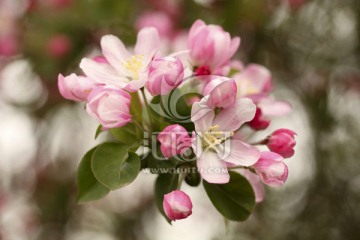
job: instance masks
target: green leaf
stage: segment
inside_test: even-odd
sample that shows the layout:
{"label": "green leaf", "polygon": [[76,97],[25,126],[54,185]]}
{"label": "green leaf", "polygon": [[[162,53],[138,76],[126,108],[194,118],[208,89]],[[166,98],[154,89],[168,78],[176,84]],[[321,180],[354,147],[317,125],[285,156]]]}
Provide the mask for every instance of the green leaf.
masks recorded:
{"label": "green leaf", "polygon": [[142,104],[139,97],[139,93],[137,92],[133,92],[135,93],[130,93],[131,97],[131,101],[130,112],[133,118],[134,119],[139,122],[142,122]]}
{"label": "green leaf", "polygon": [[224,217],[230,220],[237,221],[245,221],[250,215],[255,205],[255,196],[252,188],[250,184],[244,176],[234,172],[230,172],[230,182],[226,184],[211,184],[203,180],[203,184],[208,196],[215,207]]}
{"label": "green leaf", "polygon": [[94,152],[96,148],[93,148],[85,154],[78,167],[77,172],[77,201],[80,203],[99,199],[107,195],[110,190],[100,183],[98,182],[93,173],[91,167],[91,159]]}
{"label": "green leaf", "polygon": [[[194,124],[190,121],[191,113],[191,106],[187,104],[186,96],[189,94],[184,94],[178,89],[174,89],[170,94],[163,96],[157,96],[153,98],[150,104],[151,110],[151,114],[155,116],[156,118],[160,119],[164,118],[165,121],[171,124],[176,124],[176,123],[180,124],[184,127],[190,132],[194,130]],[[157,126],[161,131],[161,126]]]}
{"label": "green leaf", "polygon": [[[199,185],[201,181],[201,177],[199,173],[197,171],[195,172],[196,171],[191,171],[191,172],[187,174],[185,178],[185,182],[189,185],[195,187]],[[190,170],[195,169],[197,168],[193,168]]]}
{"label": "green leaf", "polygon": [[113,190],[123,187],[129,184],[135,180],[139,172],[140,168],[140,160],[137,154],[128,151],[130,146],[118,143],[108,142],[100,145],[95,151],[92,157],[91,162],[91,167],[93,171],[94,175],[99,182],[110,189]]}
{"label": "green leaf", "polygon": [[121,143],[128,145],[134,146],[140,143],[141,140],[140,133],[135,125],[135,124],[130,122],[126,125],[122,127],[118,128],[110,129],[110,133],[111,133],[113,137]]}
{"label": "green leaf", "polygon": [[97,138],[102,132],[102,127],[103,126],[99,125],[96,131],[95,135],[95,139],[97,139]]}
{"label": "green leaf", "polygon": [[166,219],[171,224],[171,220],[167,218],[167,217],[163,209],[163,203],[164,195],[173,191],[177,189],[179,176],[178,174],[160,174],[156,180],[155,187],[155,199],[156,205],[158,208],[160,212]]}

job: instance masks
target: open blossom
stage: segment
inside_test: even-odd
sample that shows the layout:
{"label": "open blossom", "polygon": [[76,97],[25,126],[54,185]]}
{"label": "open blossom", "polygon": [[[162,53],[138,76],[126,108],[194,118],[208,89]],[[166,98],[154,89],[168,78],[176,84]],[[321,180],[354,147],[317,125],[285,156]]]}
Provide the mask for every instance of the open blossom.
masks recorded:
{"label": "open blossom", "polygon": [[220,26],[214,25],[206,25],[202,20],[197,20],[192,26],[189,33],[188,42],[188,47],[190,50],[190,57],[194,65],[200,67],[208,67],[212,70],[214,70],[219,67],[220,67],[230,60],[230,58],[234,55],[238,48],[240,43],[240,38],[236,37],[232,39],[229,33],[224,31]]}
{"label": "open blossom", "polygon": [[173,157],[173,156],[185,153],[185,151],[191,147],[192,143],[192,139],[188,134],[187,130],[183,127],[182,126],[177,124],[173,124],[163,129],[163,131],[159,134],[157,138],[161,145],[160,149],[164,156],[167,158]]}
{"label": "open blossom", "polygon": [[64,77],[63,75],[59,74],[58,79],[58,86],[60,93],[64,98],[75,101],[86,101],[87,98],[91,91],[97,84],[97,83],[90,79],[86,77],[82,76],[77,76],[76,74],[72,74],[68,76]]}
{"label": "open blossom", "polygon": [[248,97],[255,94],[269,94],[272,89],[272,77],[270,71],[266,68],[260,65],[256,64],[250,64],[242,71],[234,76],[234,78],[237,82],[238,90],[239,97],[243,97],[247,96]]}
{"label": "open blossom", "polygon": [[261,152],[261,154],[260,158],[256,164],[253,167],[260,177],[262,181],[266,184],[270,186],[279,186],[283,185],[286,181],[288,176],[288,169],[287,165],[283,162],[283,157],[280,155],[276,153],[267,151],[268,152]]}
{"label": "open blossom", "polygon": [[261,110],[262,115],[267,116],[277,116],[286,114],[290,112],[291,108],[290,104],[284,101],[280,101],[276,100],[269,96],[273,88],[272,83],[272,77],[271,73],[268,69],[263,66],[256,64],[249,64],[244,70],[239,73],[234,75],[232,78],[236,81],[238,89],[238,97],[248,97],[252,99]]}
{"label": "open blossom", "polygon": [[150,64],[148,71],[149,72],[148,76],[148,80],[146,83],[146,87],[149,92],[154,96],[159,95],[166,95],[170,93],[173,89],[177,87],[182,83],[184,76],[184,68],[182,63],[179,58],[175,57],[164,57],[162,58],[157,58],[153,60]]}
{"label": "open blossom", "polygon": [[219,113],[215,114],[215,110],[207,105],[208,95],[199,102],[193,104],[191,115],[191,119],[195,125],[195,132],[193,135],[196,139],[193,148],[195,153],[198,158],[197,163],[201,176],[209,183],[227,183],[230,177],[227,171],[227,163],[244,166],[250,166],[257,162],[260,154],[258,149],[240,140],[233,139],[234,132],[240,128],[242,124],[251,120],[255,116],[256,106],[249,98],[242,98],[237,100],[232,107],[226,109],[222,109]]}
{"label": "open blossom", "polygon": [[114,88],[106,87],[101,86],[96,88],[92,91],[88,97],[87,102],[88,100],[86,111],[93,117],[99,121],[102,126],[103,131],[104,130],[112,128],[122,127],[131,121],[130,108],[130,104],[131,98],[130,94],[123,90]]}
{"label": "open blossom", "polygon": [[210,107],[214,108],[218,107],[219,108],[227,108],[231,106],[235,103],[237,94],[237,86],[235,81],[231,79],[224,77],[220,77],[210,81],[205,87],[203,93],[204,96],[210,95],[209,96],[207,103]]}
{"label": "open blossom", "polygon": [[186,218],[190,215],[192,214],[192,203],[190,198],[187,194],[182,191],[178,190],[176,190],[164,195],[163,206],[164,211],[166,215],[169,219],[174,221]]}
{"label": "open blossom", "polygon": [[112,35],[107,35],[101,38],[101,46],[103,54],[109,64],[100,63],[92,59],[85,58],[80,62],[80,67],[88,77],[100,83],[134,92],[143,87],[147,79],[147,72],[149,63],[153,60],[159,49],[159,36],[157,30],[154,28],[145,28],[138,32],[137,41],[133,53],[129,52],[119,38]]}
{"label": "open blossom", "polygon": [[271,134],[267,142],[267,145],[271,151],[279,154],[286,158],[288,158],[294,155],[294,147],[296,144],[295,138],[293,137],[297,134],[293,131],[288,129],[278,129]]}
{"label": "open blossom", "polygon": [[140,16],[136,22],[136,28],[139,30],[146,27],[155,27],[158,31],[160,36],[163,37],[170,37],[172,34],[174,29],[174,25],[172,20],[166,13],[159,11],[157,12],[148,12],[144,13]]}

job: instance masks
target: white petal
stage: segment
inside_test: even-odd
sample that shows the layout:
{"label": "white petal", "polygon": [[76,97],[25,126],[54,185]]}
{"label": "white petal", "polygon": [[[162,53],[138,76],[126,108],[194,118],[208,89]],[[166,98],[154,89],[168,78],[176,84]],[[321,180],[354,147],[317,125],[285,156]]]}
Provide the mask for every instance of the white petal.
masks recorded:
{"label": "white petal", "polygon": [[262,98],[258,104],[259,107],[264,115],[269,116],[280,116],[285,115],[291,112],[292,110],[291,104],[285,101],[279,101],[269,98]]}
{"label": "white petal", "polygon": [[251,99],[247,98],[239,98],[232,107],[225,109],[224,109],[215,117],[214,121],[214,125],[218,125],[220,126],[220,130],[225,131],[235,131],[240,128],[243,123],[250,121],[254,118],[256,110],[256,106],[252,101]]}
{"label": "white petal", "polygon": [[215,116],[214,110],[210,108],[206,103],[208,99],[208,96],[203,98],[199,102],[195,102],[192,107],[191,115],[191,119],[194,124],[195,124],[195,128],[196,132],[202,133],[208,131],[212,124]]}
{"label": "white petal", "polygon": [[226,150],[225,153],[226,153],[222,158],[224,161],[238,165],[246,166],[250,166],[256,163],[260,157],[260,151],[255,147],[247,144],[239,140],[236,140],[232,139],[228,141],[226,141],[224,145]]}
{"label": "white petal", "polygon": [[125,87],[128,82],[128,79],[121,76],[108,64],[101,63],[97,63],[97,62],[90,59],[85,58],[80,62],[80,67],[84,72],[87,76],[95,81],[100,83],[109,85],[122,88]]}
{"label": "white petal", "polygon": [[143,54],[146,60],[147,59],[152,58],[159,50],[160,44],[160,40],[158,32],[155,28],[151,27],[147,27],[140,30],[137,36],[137,41],[135,47],[135,53],[138,54]]}
{"label": "white petal", "polygon": [[101,43],[102,53],[110,64],[121,74],[125,76],[129,75],[128,74],[126,70],[123,66],[124,62],[131,57],[131,55],[126,49],[124,45],[121,41],[120,39],[113,35],[107,35],[103,37],[102,36]]}
{"label": "white petal", "polygon": [[228,174],[226,163],[220,159],[216,153],[208,151],[204,151],[197,161],[197,166],[199,170],[201,175],[206,181],[210,183],[223,184],[229,182],[230,178],[229,173]]}

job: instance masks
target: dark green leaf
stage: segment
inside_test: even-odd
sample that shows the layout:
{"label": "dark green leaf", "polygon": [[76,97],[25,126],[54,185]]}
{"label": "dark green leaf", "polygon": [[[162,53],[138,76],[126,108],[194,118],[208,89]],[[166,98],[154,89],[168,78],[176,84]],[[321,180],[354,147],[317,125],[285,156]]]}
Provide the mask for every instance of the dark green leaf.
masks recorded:
{"label": "dark green leaf", "polygon": [[224,217],[230,220],[239,221],[245,221],[250,215],[255,205],[255,198],[253,190],[249,182],[243,176],[239,174],[234,172],[230,172],[230,182],[226,184],[211,184],[205,181],[202,181],[208,196],[215,207]]}
{"label": "dark green leaf", "polygon": [[[191,106],[187,104],[186,95],[182,93],[179,89],[174,89],[170,94],[163,96],[157,96],[153,98],[150,104],[151,109],[151,113],[157,118],[164,118],[168,123],[172,124],[176,124],[176,123],[180,124],[184,127],[189,131],[194,131],[194,126],[190,119],[191,115]],[[161,126],[159,126],[161,131]]]}
{"label": "dark green leaf", "polygon": [[100,145],[95,151],[92,157],[91,163],[91,167],[96,178],[100,183],[113,190],[123,187],[129,184],[136,179],[140,169],[140,160],[136,153],[128,152],[130,146],[118,143],[108,142]]}
{"label": "dark green leaf", "polygon": [[99,136],[102,131],[102,127],[103,126],[99,125],[96,131],[95,135],[95,139]]}
{"label": "dark green leaf", "polygon": [[[191,171],[191,172],[187,174],[185,178],[185,182],[189,185],[195,187],[199,185],[201,181],[201,177],[199,173],[196,171]],[[191,170],[195,169],[197,168],[193,168]]]}
{"label": "dark green leaf", "polygon": [[96,148],[93,148],[85,154],[78,167],[77,172],[77,201],[81,203],[81,202],[85,202],[99,199],[107,195],[110,190],[100,183],[98,182],[93,173],[91,167],[91,159],[94,152]]}
{"label": "dark green leaf", "polygon": [[163,203],[164,195],[173,191],[177,189],[179,176],[178,174],[160,174],[156,180],[155,187],[155,201],[158,208],[161,213],[166,219],[169,223],[171,222],[167,217],[163,209]]}

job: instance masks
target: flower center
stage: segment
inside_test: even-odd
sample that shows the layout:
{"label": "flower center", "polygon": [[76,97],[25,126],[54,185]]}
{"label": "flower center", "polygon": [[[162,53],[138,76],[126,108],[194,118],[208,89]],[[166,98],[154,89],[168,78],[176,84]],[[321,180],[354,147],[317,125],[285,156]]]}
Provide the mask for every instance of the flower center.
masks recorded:
{"label": "flower center", "polygon": [[201,139],[202,145],[204,149],[212,149],[216,151],[218,150],[222,150],[223,146],[221,144],[226,140],[235,134],[233,133],[235,132],[228,132],[218,131],[218,130],[220,126],[218,125],[213,125],[215,126],[211,126],[208,131],[203,134]]}
{"label": "flower center", "polygon": [[131,73],[134,80],[138,80],[139,78],[139,74],[141,69],[143,65],[144,55],[135,55],[133,56],[132,56],[128,59],[122,63],[125,68]]}
{"label": "flower center", "polygon": [[240,81],[238,85],[238,92],[241,93],[241,96],[249,95],[253,94],[257,94],[259,92],[258,88],[257,88],[252,84],[250,80],[242,80],[244,81]]}

